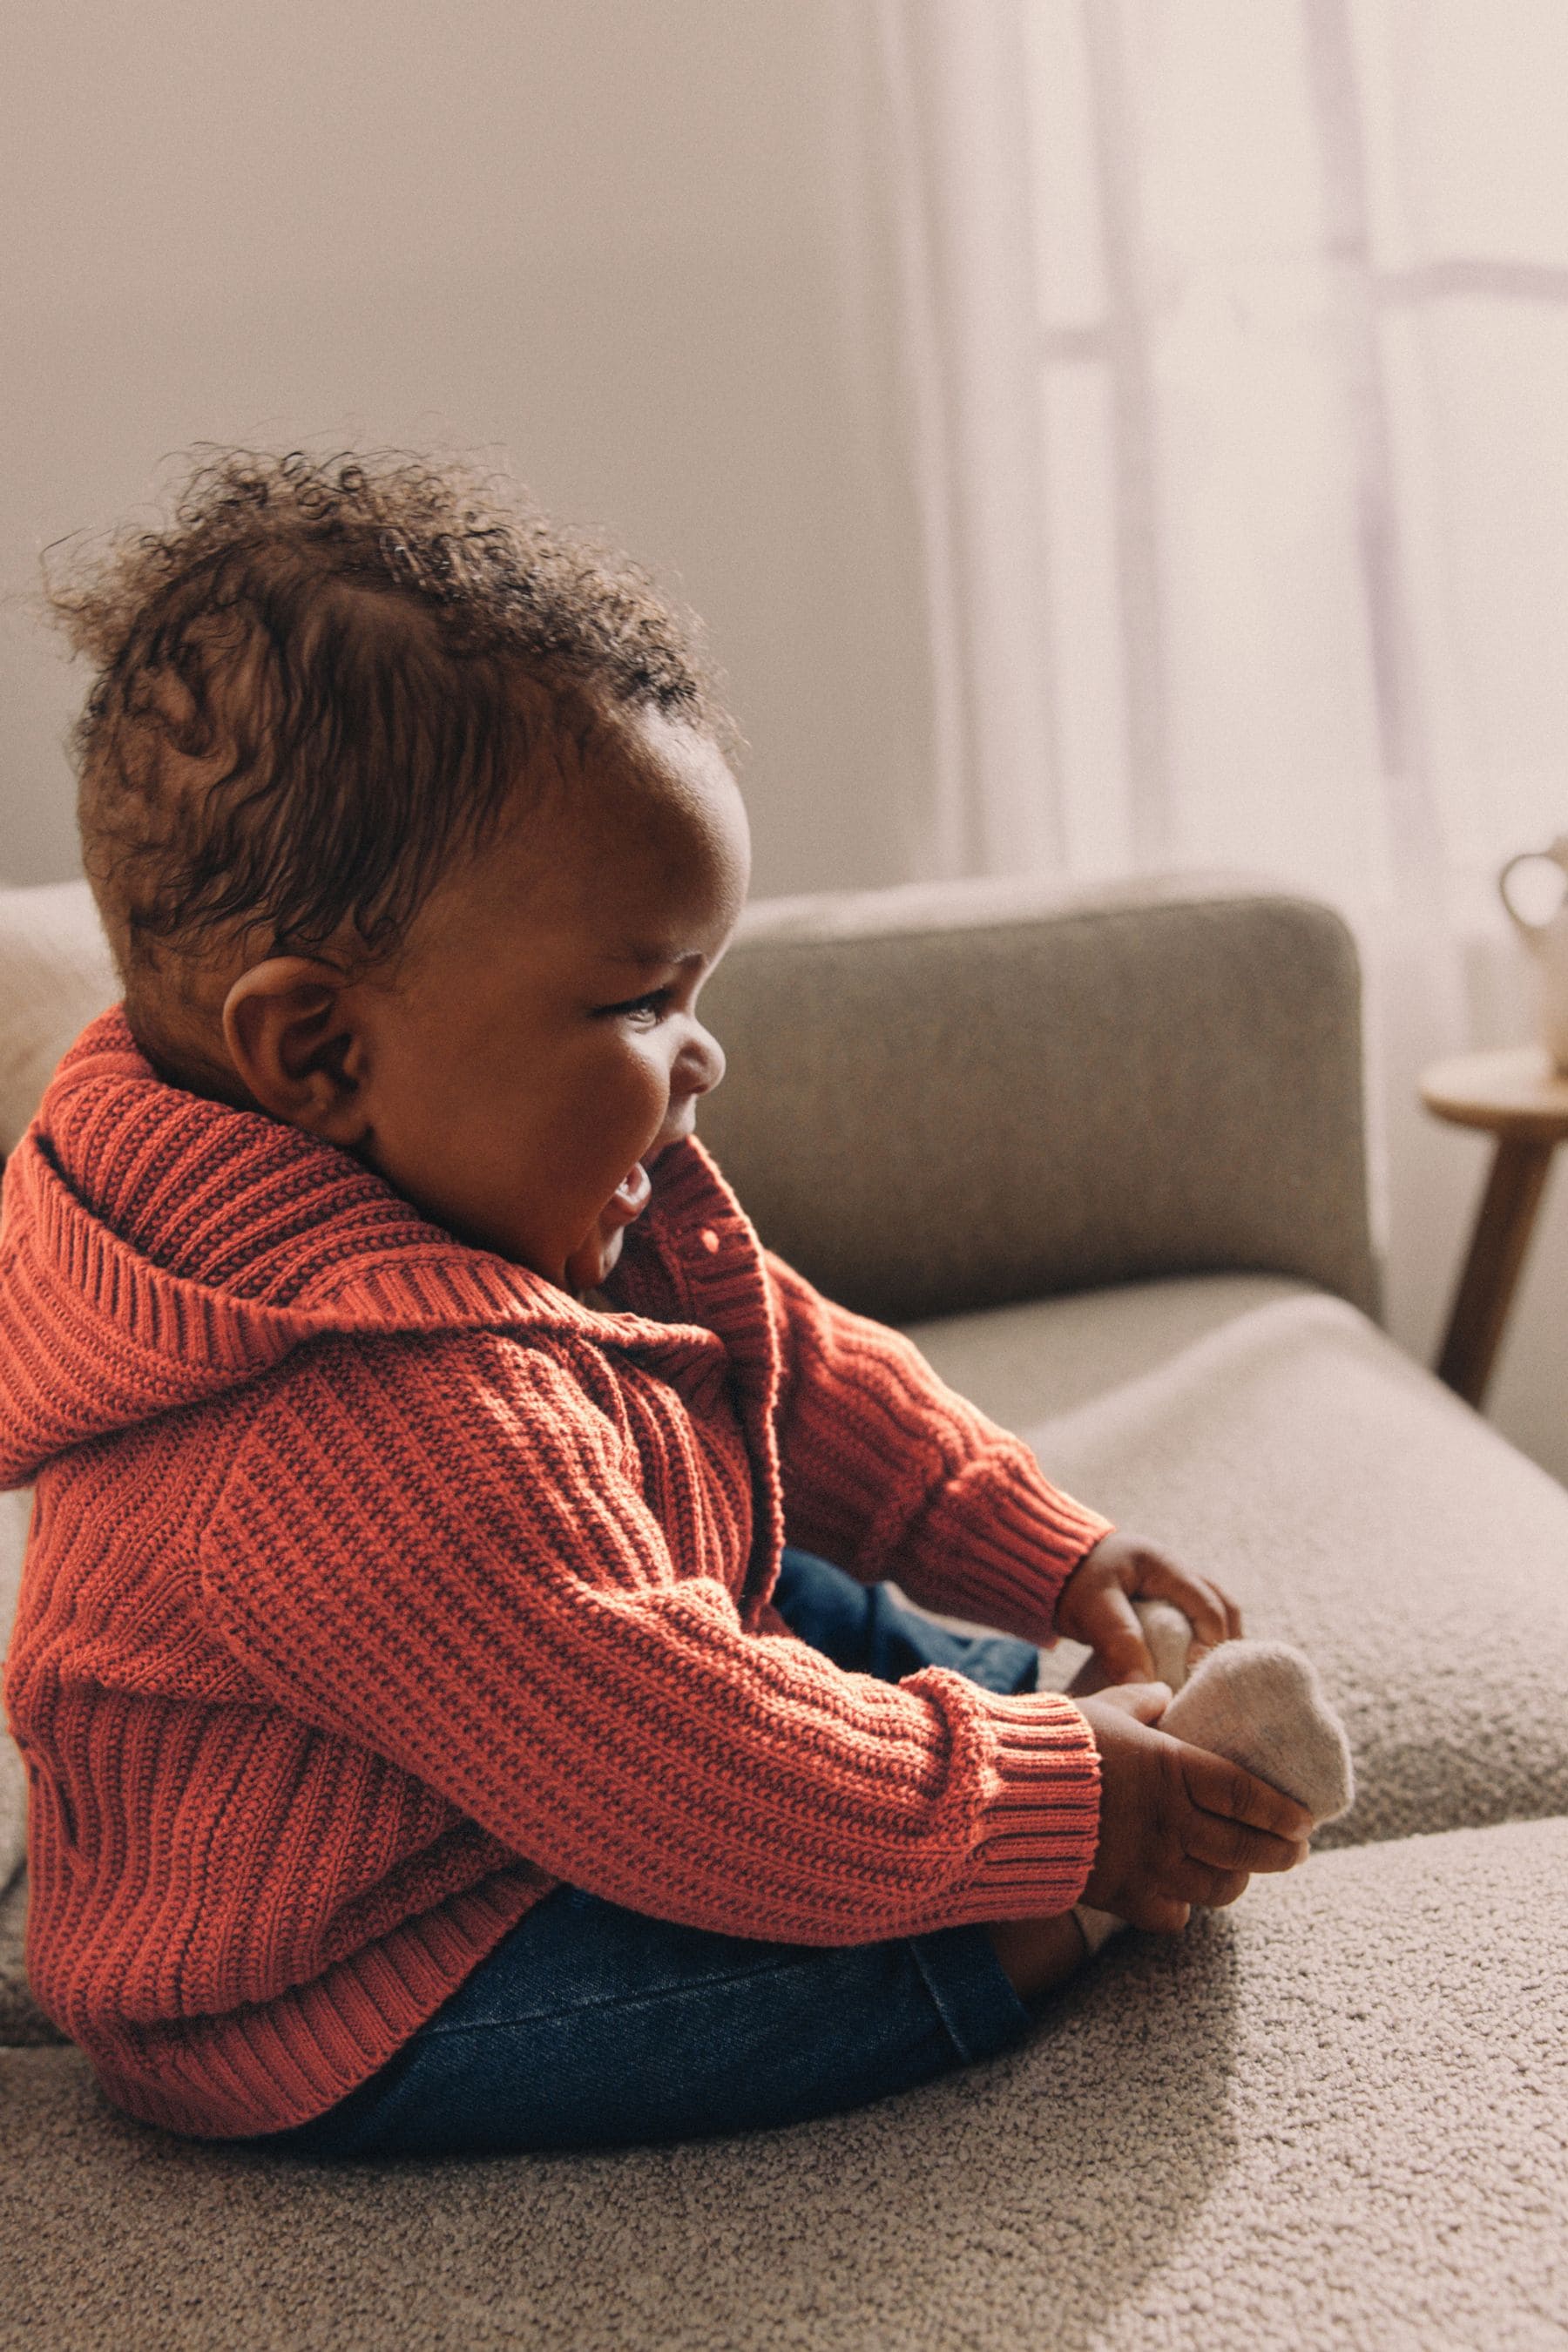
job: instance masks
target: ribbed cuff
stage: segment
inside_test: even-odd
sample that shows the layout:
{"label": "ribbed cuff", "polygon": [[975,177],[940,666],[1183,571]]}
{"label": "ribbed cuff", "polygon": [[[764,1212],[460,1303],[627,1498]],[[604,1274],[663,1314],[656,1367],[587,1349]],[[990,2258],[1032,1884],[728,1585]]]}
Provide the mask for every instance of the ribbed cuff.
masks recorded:
{"label": "ribbed cuff", "polygon": [[967,1619],[1047,1647],[1055,1645],[1054,1610],[1062,1586],[1081,1559],[1112,1528],[1113,1522],[1047,1483],[1032,1461],[1017,1469],[991,1456],[973,1465],[935,1499],[921,1528],[920,1563],[893,1560],[886,1570],[919,1605]]}
{"label": "ribbed cuff", "polygon": [[972,1888],[984,1902],[976,1917],[1047,1916],[1068,1909],[1082,1895],[1099,1843],[1100,1774],[1099,1755],[1088,1720],[1070,1700],[1054,1694],[994,1694],[976,1688],[974,1696],[991,1720],[995,1739],[992,1787]]}

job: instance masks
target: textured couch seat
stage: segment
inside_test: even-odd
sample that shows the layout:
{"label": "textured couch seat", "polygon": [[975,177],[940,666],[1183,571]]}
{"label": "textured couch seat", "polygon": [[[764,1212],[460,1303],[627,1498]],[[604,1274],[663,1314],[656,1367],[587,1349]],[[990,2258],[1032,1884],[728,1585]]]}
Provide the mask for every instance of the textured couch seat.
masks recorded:
{"label": "textured couch seat", "polygon": [[[918,1326],[911,1333],[942,1378],[1027,1438],[1058,1482],[1227,1585],[1251,1632],[1295,1643],[1313,1658],[1346,1723],[1357,1760],[1358,1799],[1351,1812],[1319,1833],[1320,1847],[1568,1811],[1568,1496],[1345,1303],[1289,1282],[1254,1276],[1208,1276],[1031,1304]],[[1063,1687],[1084,1654],[1066,1643],[1050,1661],[1047,1679]]]}
{"label": "textured couch seat", "polygon": [[[197,2352],[479,2352],[500,2347],[591,2352],[1542,2352],[1568,2339],[1568,1496],[1382,1335],[1366,1223],[1357,974],[1344,930],[1326,911],[1249,885],[1194,880],[1101,895],[966,887],[758,907],[704,1001],[731,1064],[702,1126],[766,1239],[837,1296],[910,1329],[940,1373],[1033,1443],[1051,1476],[1233,1588],[1255,1633],[1298,1641],[1315,1660],[1356,1747],[1359,1800],[1307,1864],[1172,1940],[1120,1937],[1004,2057],[870,2108],[779,2133],[582,2156],[321,2165],[154,2132],[117,2115],[27,1994],[21,1942],[26,1873],[0,1898],[0,2339],[90,2352],[148,2343]],[[102,1001],[104,973],[79,895],[0,894],[0,1065],[39,1071]],[[47,975],[32,1025],[5,1000],[9,912],[26,972]],[[1065,1683],[1080,1654],[1062,1644],[1048,1670]]]}
{"label": "textured couch seat", "polygon": [[1248,1895],[1175,1944],[1128,1937],[1066,1996],[1031,2042],[984,2067],[862,2111],[781,2133],[586,2157],[346,2164],[330,2170],[233,2149],[198,2149],[107,2112],[74,2053],[0,2053],[5,2204],[27,2227],[2,2242],[16,2341],[115,2352],[128,2344],[318,2348],[438,2346],[466,2352],[810,2347],[810,2352],[949,2352],[955,2346],[1081,2352],[1234,2347],[1240,2352],[1401,2352],[1560,2346],[1568,2283],[1563,2175],[1568,2035],[1549,2004],[1568,1936],[1568,1824],[1557,1820],[1338,1851]]}

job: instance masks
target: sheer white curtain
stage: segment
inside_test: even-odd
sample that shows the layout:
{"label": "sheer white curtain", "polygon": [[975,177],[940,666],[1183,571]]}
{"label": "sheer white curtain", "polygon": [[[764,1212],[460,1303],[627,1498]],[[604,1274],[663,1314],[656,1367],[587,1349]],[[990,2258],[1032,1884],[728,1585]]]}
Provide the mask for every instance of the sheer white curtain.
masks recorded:
{"label": "sheer white curtain", "polygon": [[[898,337],[922,530],[937,729],[936,796],[921,855],[928,873],[1048,870],[1084,879],[1163,867],[1228,866],[1272,875],[1339,905],[1358,932],[1369,987],[1369,1105],[1390,1328],[1426,1356],[1441,1321],[1483,1163],[1483,1147],[1428,1123],[1413,1105],[1417,1071],[1433,1055],[1522,1039],[1531,1025],[1522,965],[1490,889],[1502,857],[1568,829],[1568,10],[1557,0],[863,0],[856,47],[866,121],[881,144],[900,290]],[[1494,1416],[1560,1475],[1568,1475],[1568,1424],[1560,1428],[1568,1233],[1552,1195],[1495,1393]]]}

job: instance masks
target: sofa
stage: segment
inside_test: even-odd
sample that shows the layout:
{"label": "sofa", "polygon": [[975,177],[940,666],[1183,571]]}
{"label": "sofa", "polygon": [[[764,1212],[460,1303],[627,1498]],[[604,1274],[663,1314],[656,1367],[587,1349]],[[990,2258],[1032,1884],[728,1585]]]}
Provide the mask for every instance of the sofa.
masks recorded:
{"label": "sofa", "polygon": [[[1384,1336],[1367,1215],[1358,971],[1352,939],[1332,911],[1251,877],[1189,876],[1091,892],[980,883],[756,904],[703,1001],[731,1065],[701,1126],[766,1240],[843,1300],[906,1328],[943,1378],[1028,1439],[1053,1479],[1230,1586],[1253,1632],[1298,1643],[1314,1659],[1354,1744],[1359,1795],[1303,1866],[1168,1939],[1125,1934],[1043,2009],[1027,2040],[994,2061],[879,2105],[786,2131],[582,2156],[327,2164],[165,2135],[121,2116],[27,1991],[18,1782],[0,1785],[0,2342],[91,2352],[142,2346],[370,2352],[551,2347],[576,2352],[1132,2352],[1563,2347],[1568,2327],[1568,1495]],[[14,1144],[56,1055],[113,989],[84,890],[0,892],[0,1146]],[[1065,1686],[1082,1653],[1051,1651],[1048,1678]],[[13,1583],[23,1519],[6,1504]]]}

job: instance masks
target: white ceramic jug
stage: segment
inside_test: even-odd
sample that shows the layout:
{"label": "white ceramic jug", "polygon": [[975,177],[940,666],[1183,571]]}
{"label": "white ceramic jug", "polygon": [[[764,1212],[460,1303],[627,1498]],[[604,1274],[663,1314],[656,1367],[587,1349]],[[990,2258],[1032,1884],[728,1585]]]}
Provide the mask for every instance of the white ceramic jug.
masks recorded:
{"label": "white ceramic jug", "polygon": [[[1509,860],[1498,877],[1500,893],[1509,915],[1531,954],[1537,976],[1540,1033],[1558,1072],[1568,1076],[1568,835],[1563,835],[1544,851],[1522,853]],[[1526,914],[1516,902],[1510,887],[1518,872],[1525,866],[1540,869],[1535,878],[1536,889],[1551,885],[1542,913]],[[1559,869],[1553,877],[1545,871],[1551,866]]]}

